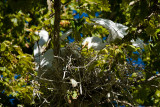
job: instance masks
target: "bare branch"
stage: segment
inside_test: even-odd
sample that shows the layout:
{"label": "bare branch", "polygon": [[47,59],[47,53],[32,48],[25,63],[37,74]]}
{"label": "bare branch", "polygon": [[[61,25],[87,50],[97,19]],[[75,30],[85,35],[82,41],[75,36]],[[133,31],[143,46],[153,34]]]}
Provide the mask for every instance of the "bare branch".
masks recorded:
{"label": "bare branch", "polygon": [[126,101],[122,101],[115,99],[114,100],[116,101],[123,104],[128,105],[132,107],[135,106],[130,103]]}
{"label": "bare branch", "polygon": [[89,66],[91,63],[97,59],[97,54],[88,64],[84,66],[80,66],[78,67],[72,66],[73,69],[77,68],[77,69],[81,68],[85,68]]}
{"label": "bare branch", "polygon": [[158,75],[153,76],[146,80],[149,81],[150,81],[157,78],[158,77],[160,77],[160,74],[156,74]]}

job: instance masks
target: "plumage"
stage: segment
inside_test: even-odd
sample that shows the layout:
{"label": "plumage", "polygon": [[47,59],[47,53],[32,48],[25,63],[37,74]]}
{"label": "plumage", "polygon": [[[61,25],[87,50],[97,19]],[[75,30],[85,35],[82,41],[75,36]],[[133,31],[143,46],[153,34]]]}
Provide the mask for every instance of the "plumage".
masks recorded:
{"label": "plumage", "polygon": [[[53,51],[55,50],[51,49],[48,49],[45,53],[43,48],[45,44],[49,41],[49,34],[46,30],[42,29],[43,30],[33,32],[40,37],[39,41],[37,42],[35,42],[34,46],[34,50],[33,52],[34,56],[34,60],[36,64],[35,66],[35,70],[38,71],[38,76],[40,77],[42,76],[46,78],[52,77],[50,76],[54,74],[50,71],[54,71],[53,62],[54,64],[54,55]],[[78,53],[78,48],[76,46],[78,45],[69,44],[65,47],[60,48],[60,56],[64,58],[68,57],[66,56],[69,55],[67,56],[73,55],[71,56],[75,57],[79,58],[81,56],[79,52]],[[72,29],[70,29],[70,30],[63,34],[61,40],[63,40],[69,35],[72,33]],[[30,29],[24,29],[27,31],[33,31]]]}
{"label": "plumage", "polygon": [[105,48],[105,47],[107,43],[103,43],[102,39],[98,37],[87,37],[87,39],[86,37],[82,43],[82,44],[84,48],[87,44],[88,49],[93,48],[95,50],[100,50],[104,48]]}
{"label": "plumage", "polygon": [[62,41],[66,39],[68,35],[69,36],[72,32],[72,29],[71,29],[67,31],[63,34],[62,35],[60,39],[62,40]]}
{"label": "plumage", "polygon": [[40,38],[38,42],[38,45],[43,46],[49,39],[49,35],[47,31],[43,29],[39,31],[37,31],[34,33],[40,37]]}
{"label": "plumage", "polygon": [[93,18],[95,19],[90,19],[96,23],[94,24],[100,25],[104,27],[109,31],[109,35],[107,39],[107,40],[109,43],[114,41],[115,39],[119,38],[120,39],[124,38],[125,35],[127,35],[127,31],[128,27],[123,25],[119,23],[116,23],[108,19],[98,18]]}
{"label": "plumage", "polygon": [[108,19],[98,18],[94,18],[90,20],[94,21],[92,22],[94,23],[90,23],[86,22],[86,24],[93,25],[98,25],[102,26],[108,30],[109,31],[109,35],[107,39],[108,44],[109,43],[112,42],[118,38],[120,39],[124,38],[125,34],[126,36],[128,32],[127,31],[128,27],[119,23],[116,23]]}
{"label": "plumage", "polygon": [[[53,50],[51,49],[47,50],[44,54],[43,51],[44,51],[43,47],[49,40],[49,33],[45,30],[43,29],[41,30],[33,32],[40,37],[39,41],[37,42],[35,42],[34,47],[33,53],[34,55],[34,60],[36,64],[35,66],[35,70],[38,71],[40,70],[38,69],[41,69],[45,67],[46,68],[50,68],[52,67],[52,63],[54,58],[53,57]],[[33,30],[25,28],[25,30],[31,32],[29,31],[33,31]]]}
{"label": "plumage", "polygon": [[40,69],[41,69],[45,67],[46,68],[50,68],[52,67],[52,63],[54,58],[53,57],[53,50],[51,49],[47,50],[45,53],[41,53],[44,51],[42,48],[44,44],[48,42],[49,38],[49,35],[47,31],[43,29],[39,31],[36,31],[35,34],[37,34],[40,38],[37,44],[37,41],[34,46],[34,52],[33,50],[34,57],[36,64],[35,70],[38,71],[40,67]]}
{"label": "plumage", "polygon": [[84,46],[88,45],[88,49],[92,47],[95,50],[100,50],[104,48],[105,48],[105,46],[111,42],[112,42],[118,38],[120,39],[124,38],[125,34],[126,36],[128,32],[127,31],[128,27],[123,25],[119,23],[116,23],[108,19],[98,18],[93,18],[95,19],[90,19],[94,22],[92,23],[85,22],[86,24],[93,25],[98,25],[102,26],[108,30],[109,32],[109,36],[107,38],[107,42],[105,43],[103,43],[102,39],[97,37],[89,37],[85,38],[82,44]]}

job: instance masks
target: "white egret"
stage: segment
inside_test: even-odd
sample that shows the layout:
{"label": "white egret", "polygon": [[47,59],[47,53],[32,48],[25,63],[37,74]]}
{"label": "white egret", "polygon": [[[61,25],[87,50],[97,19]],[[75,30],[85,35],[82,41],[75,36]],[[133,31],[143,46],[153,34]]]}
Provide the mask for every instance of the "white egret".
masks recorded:
{"label": "white egret", "polygon": [[123,25],[119,23],[116,23],[108,19],[98,18],[93,18],[95,19],[90,19],[95,22],[96,25],[100,25],[104,27],[109,31],[109,35],[107,39],[107,43],[108,41],[109,43],[114,41],[115,39],[119,38],[120,39],[124,38],[125,35],[127,35],[127,31],[128,27]]}
{"label": "white egret", "polygon": [[103,43],[102,39],[98,37],[87,37],[87,39],[86,37],[82,43],[83,47],[82,47],[83,49],[86,45],[88,48],[88,49],[93,48],[95,50],[100,50],[104,48],[105,48],[105,47],[107,44],[107,42]]}
{"label": "white egret", "polygon": [[95,23],[90,23],[86,22],[86,24],[93,25],[99,25],[104,27],[109,31],[109,35],[107,39],[108,44],[109,43],[112,42],[116,39],[119,38],[120,39],[124,38],[125,34],[126,36],[128,32],[127,31],[128,27],[119,23],[116,23],[108,19],[98,18],[94,18],[90,20],[94,22]]}
{"label": "white egret", "polygon": [[[51,49],[47,50],[44,54],[43,51],[44,51],[43,47],[49,40],[49,35],[47,31],[43,29],[39,31],[35,31],[34,33],[40,37],[39,41],[37,42],[35,42],[34,46],[34,50],[33,52],[34,56],[34,60],[36,64],[35,66],[35,70],[38,71],[38,76],[42,76],[41,75],[44,70],[45,67],[45,70],[52,69],[52,63],[54,59],[53,54],[53,50]],[[29,31],[33,31],[30,29],[25,29],[25,30]]]}
{"label": "white egret", "polygon": [[[39,31],[35,31],[34,33],[38,35],[40,38],[38,42],[39,43],[35,42],[34,47],[34,51],[33,51],[35,63],[36,63],[35,70],[38,71],[38,76],[40,77],[43,73],[43,77],[47,77],[47,75],[50,75],[54,69],[53,67],[54,57],[53,49],[48,49],[45,53],[44,51],[45,49],[43,48],[45,44],[49,41],[49,35],[47,31],[43,29]],[[67,46],[67,47],[60,48],[60,56],[64,57],[68,55],[73,55],[73,57],[75,57],[79,58],[81,56],[79,52],[77,47],[74,47],[78,45],[75,45],[70,44],[68,45]],[[61,40],[64,40],[72,31],[72,29],[70,29],[70,30],[63,34]],[[30,29],[24,29],[27,31],[33,31]],[[76,48],[77,48],[76,50],[75,48]]]}
{"label": "white egret", "polygon": [[83,47],[87,45],[88,45],[88,49],[92,47],[95,50],[100,50],[104,48],[105,48],[105,46],[111,42],[112,42],[118,38],[120,39],[124,38],[125,35],[127,35],[127,32],[126,32],[128,28],[128,27],[123,25],[119,23],[115,23],[112,21],[108,19],[98,18],[93,18],[95,19],[90,19],[95,23],[90,23],[86,22],[86,24],[93,25],[99,25],[104,27],[109,31],[109,35],[107,39],[107,42],[105,43],[103,43],[102,39],[97,37],[86,37],[88,38],[84,39],[83,44],[82,42]]}

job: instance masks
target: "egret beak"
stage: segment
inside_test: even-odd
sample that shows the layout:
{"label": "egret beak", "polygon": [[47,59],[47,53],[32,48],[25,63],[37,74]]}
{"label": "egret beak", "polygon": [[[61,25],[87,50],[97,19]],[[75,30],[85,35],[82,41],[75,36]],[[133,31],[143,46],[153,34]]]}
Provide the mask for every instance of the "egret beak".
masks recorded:
{"label": "egret beak", "polygon": [[86,47],[87,45],[88,47],[88,42],[87,42],[83,45],[82,49]]}
{"label": "egret beak", "polygon": [[24,28],[27,32],[28,31],[32,32],[33,30],[32,29]]}
{"label": "egret beak", "polygon": [[33,32],[37,35],[39,35],[39,31],[35,31],[31,29],[25,28],[23,29],[30,32]]}

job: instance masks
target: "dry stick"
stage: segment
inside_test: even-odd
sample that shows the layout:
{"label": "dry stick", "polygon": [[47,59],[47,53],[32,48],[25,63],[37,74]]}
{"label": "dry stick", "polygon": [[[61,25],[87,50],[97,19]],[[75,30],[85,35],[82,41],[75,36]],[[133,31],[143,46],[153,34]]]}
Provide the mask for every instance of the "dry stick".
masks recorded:
{"label": "dry stick", "polygon": [[149,81],[150,81],[158,77],[160,77],[160,74],[156,74],[158,75],[153,76],[146,80]]}
{"label": "dry stick", "polygon": [[48,10],[51,11],[52,11],[52,7],[53,3],[52,0],[47,0]]}
{"label": "dry stick", "polygon": [[[58,81],[53,80],[40,77],[34,75],[34,74],[31,73],[29,74],[41,80],[47,81],[50,82],[57,82],[66,83],[70,83],[70,82]],[[78,81],[77,83],[79,83]]]}
{"label": "dry stick", "polygon": [[160,74],[156,74],[156,75],[151,77],[145,81],[135,82],[141,84],[142,84],[152,81],[152,80],[157,78],[160,77]]}
{"label": "dry stick", "polygon": [[57,81],[46,79],[47,78],[42,78],[34,75],[34,74],[31,73],[29,74],[41,80],[52,82],[54,81],[55,82]]}
{"label": "dry stick", "polygon": [[81,79],[81,76],[79,68],[78,68],[80,81],[80,93],[82,96],[82,86],[81,81],[82,83]]}
{"label": "dry stick", "polygon": [[71,56],[73,55],[71,55],[69,60],[67,64],[66,65],[65,70],[62,72],[64,72],[62,80],[65,79],[65,75],[67,71],[67,68],[70,68],[71,60]]}
{"label": "dry stick", "polygon": [[46,98],[42,97],[44,100],[40,106],[38,107],[41,107],[45,102],[49,104],[50,102],[46,100],[52,95],[50,95]]}
{"label": "dry stick", "polygon": [[132,107],[135,106],[130,103],[126,101],[122,101],[115,99],[114,98],[115,101],[120,103],[128,105]]}
{"label": "dry stick", "polygon": [[97,59],[97,54],[88,64],[84,66],[80,66],[78,67],[72,66],[73,69],[77,68],[77,69],[81,68],[85,68],[89,66],[91,63]]}
{"label": "dry stick", "polygon": [[54,56],[54,58],[58,58],[62,60],[64,62],[65,61],[62,57],[58,56]]}

